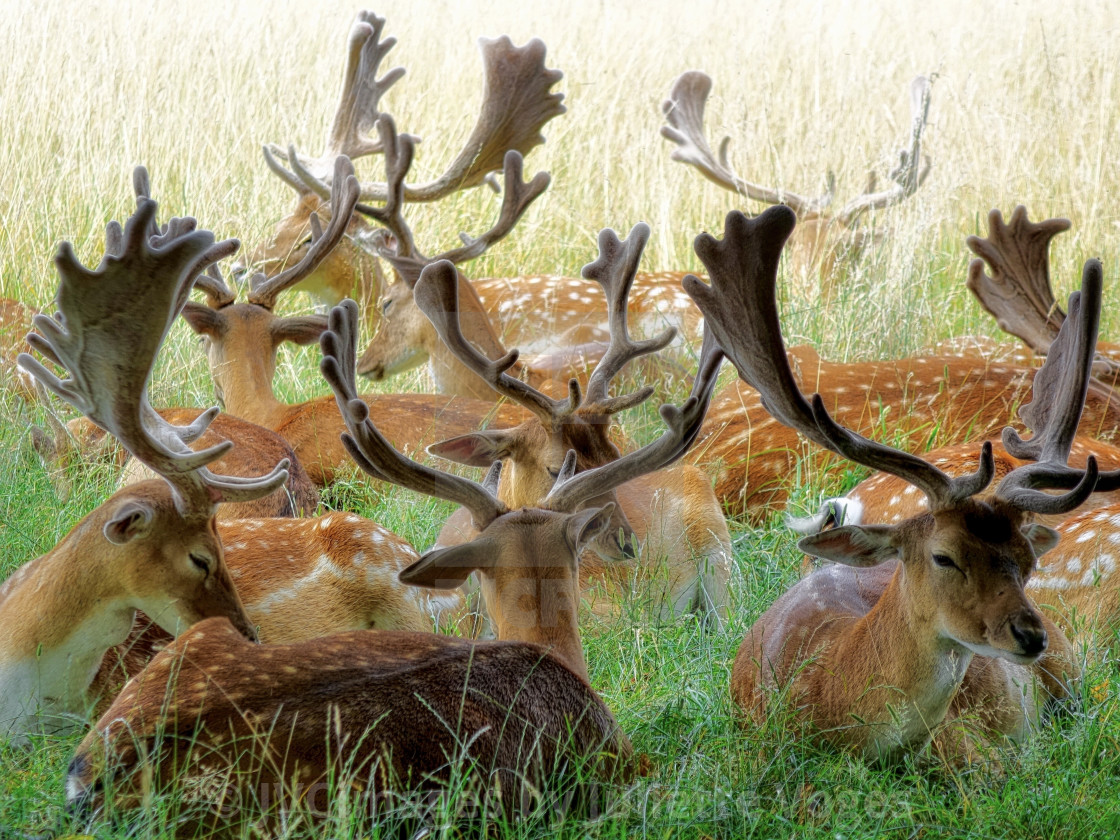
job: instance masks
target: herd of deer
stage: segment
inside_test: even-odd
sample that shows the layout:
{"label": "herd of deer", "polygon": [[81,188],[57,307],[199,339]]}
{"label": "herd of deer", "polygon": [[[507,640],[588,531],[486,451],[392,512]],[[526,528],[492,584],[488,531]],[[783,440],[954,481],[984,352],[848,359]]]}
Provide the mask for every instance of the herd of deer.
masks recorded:
{"label": "herd of deer", "polygon": [[[217,266],[239,248],[182,217],[160,224],[145,170],[135,172],[136,210],[124,225],[109,224],[101,265],[88,270],[64,242],[56,255],[58,315],[35,315],[26,352],[6,387],[66,401],[84,417],[32,436],[52,470],[118,442],[132,457],[119,490],[80,522],[51,552],[18,568],[0,588],[0,732],[15,742],[102,713],[73,756],[66,783],[68,802],[84,813],[140,807],[161,784],[192,791],[193,827],[215,830],[247,793],[262,810],[295,808],[307,786],[330,780],[339,795],[379,796],[400,788],[439,789],[467,762],[483,805],[512,816],[566,791],[589,806],[640,763],[589,678],[577,625],[582,604],[604,612],[639,597],[657,621],[692,612],[716,627],[727,618],[732,553],[726,517],[763,516],[784,505],[796,471],[843,459],[879,472],[811,517],[791,521],[806,553],[828,561],[782,595],[749,630],[731,670],[731,694],[750,722],[782,709],[813,738],[886,761],[929,745],[951,760],[968,759],[983,742],[1024,736],[1078,676],[1078,658],[1064,632],[1109,632],[1120,619],[1120,598],[1112,587],[1120,558],[1120,451],[1103,440],[1120,428],[1109,348],[1097,345],[1102,269],[1091,259],[1065,316],[1050,295],[1047,245],[1068,223],[991,215],[988,239],[971,238],[970,289],[1046,363],[1038,368],[979,353],[844,364],[825,362],[807,347],[785,347],[775,300],[779,261],[795,228],[806,232],[799,251],[823,266],[870,241],[858,218],[914,194],[929,169],[920,152],[930,83],[914,81],[911,138],[889,190],[874,188],[830,214],[830,193],[812,199],[743,182],[702,133],[709,77],[686,72],[663,107],[676,157],[737,194],[775,204],[754,218],[730,212],[721,239],[701,233],[694,248],[709,277],[637,271],[650,228],[600,232],[598,257],[576,278],[545,276],[469,281],[457,267],[502,239],[550,182],[545,173],[523,181],[523,156],[542,141],[541,126],[564,111],[539,40],[517,48],[506,38],[482,42],[486,97],[465,149],[431,184],[406,184],[415,145],[378,103],[404,70],[376,74],[394,39],[382,39],[383,20],[364,12],[351,30],[342,99],[320,158],[266,147],[267,163],[299,193],[296,209],[249,261],[267,270],[247,278],[244,302]],[[369,477],[462,506],[423,555],[378,524],[348,512],[317,513],[319,490],[355,467]],[[422,255],[403,209],[490,181],[503,173],[500,218],[488,232],[432,257]],[[151,407],[147,385],[162,344],[179,314],[204,339],[216,390],[227,411]],[[612,385],[632,362],[648,377],[695,359],[689,399],[660,409],[664,432],[638,449],[614,428],[616,416],[650,399],[654,386],[616,394]],[[271,390],[278,346],[320,342],[322,372],[335,396],[289,405]],[[383,380],[427,360],[441,394],[359,394],[356,375]],[[478,642],[431,632],[460,614],[472,575],[496,641]],[[328,316],[275,314],[280,295],[301,288],[333,308]],[[433,456],[489,470],[481,483],[411,460],[424,447]],[[373,152],[384,156],[386,182],[359,184],[350,161]],[[867,439],[874,430],[921,450],[937,435],[946,448],[920,456]],[[717,372],[726,357],[740,378],[716,394]],[[667,328],[649,340],[631,337],[631,324]],[[525,360],[502,341],[531,346],[541,355]],[[1008,425],[1021,402],[1026,441]],[[359,357],[359,330],[375,336]]]}

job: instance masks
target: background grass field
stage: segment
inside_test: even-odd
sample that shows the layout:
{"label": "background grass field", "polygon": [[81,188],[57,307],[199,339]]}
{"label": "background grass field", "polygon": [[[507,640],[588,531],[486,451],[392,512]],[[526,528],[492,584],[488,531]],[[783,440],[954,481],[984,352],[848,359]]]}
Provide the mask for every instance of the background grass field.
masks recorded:
{"label": "background grass field", "polygon": [[[818,191],[829,168],[836,173],[838,204],[862,190],[869,167],[885,174],[908,129],[907,84],[917,72],[936,75],[926,146],[934,167],[925,187],[907,203],[867,220],[886,235],[881,245],[835,279],[839,294],[825,304],[816,278],[787,270],[782,291],[787,335],[837,359],[877,358],[912,352],[943,337],[996,330],[962,287],[969,257],[963,237],[983,230],[987,211],[1026,203],[1033,219],[1066,215],[1074,228],[1055,242],[1052,277],[1060,301],[1075,286],[1085,257],[1102,256],[1106,274],[1105,338],[1120,334],[1113,301],[1120,262],[1120,143],[1120,12],[1109,2],[1003,4],[990,10],[977,3],[769,2],[574,2],[393,2],[376,7],[400,42],[388,60],[409,70],[383,102],[403,130],[421,135],[415,178],[437,174],[470,131],[480,91],[479,36],[541,37],[549,46],[549,64],[563,70],[568,113],[546,127],[547,144],[530,155],[527,168],[550,170],[554,183],[509,239],[472,267],[473,274],[575,273],[595,256],[595,234],[604,225],[624,231],[641,219],[654,227],[645,269],[697,269],[690,241],[701,230],[719,231],[726,211],[742,203],[669,158],[659,106],[675,76],[694,67],[714,76],[708,134],[732,137],[731,158],[744,178],[805,193]],[[46,1],[15,6],[0,18],[0,293],[46,308],[56,287],[50,256],[64,237],[89,261],[101,254],[104,223],[130,211],[132,166],[147,164],[162,215],[190,214],[218,233],[254,245],[289,207],[291,193],[266,170],[259,149],[268,140],[317,153],[334,107],[347,30],[358,7],[344,3],[86,2]],[[652,629],[637,619],[584,632],[592,681],[655,769],[608,820],[562,826],[569,836],[1070,837],[1117,829],[1120,731],[1116,660],[1090,656],[1081,708],[1001,758],[1000,767],[954,773],[916,759],[894,773],[806,747],[777,725],[741,731],[733,724],[727,686],[731,659],[746,627],[797,575],[794,542],[777,522],[759,529],[736,525],[735,613],[726,631],[705,635],[691,621]],[[42,553],[111,491],[113,475],[90,475],[68,502],[60,504],[25,440],[37,412],[0,395],[0,576]],[[31,753],[0,748],[0,831],[52,829],[63,812],[62,774],[77,738],[43,739]],[[203,360],[186,328],[175,330],[152,389],[154,404],[209,404],[213,398]],[[431,249],[487,225],[495,209],[491,194],[479,190],[414,214],[419,241]],[[347,502],[424,547],[446,509],[355,487],[345,491]],[[278,387],[292,399],[326,391],[315,375],[315,351],[284,352]],[[554,834],[560,827],[522,826],[508,835]],[[381,179],[377,160],[357,163],[366,179]],[[392,388],[426,387],[417,376]],[[100,825],[99,837],[126,830]]]}

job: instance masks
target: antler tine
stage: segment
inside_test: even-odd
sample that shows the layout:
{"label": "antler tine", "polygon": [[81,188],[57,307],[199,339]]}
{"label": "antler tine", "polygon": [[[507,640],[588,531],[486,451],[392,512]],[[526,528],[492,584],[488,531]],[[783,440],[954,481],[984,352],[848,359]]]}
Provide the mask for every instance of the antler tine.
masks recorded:
{"label": "antler tine", "polygon": [[[1019,205],[1012,212],[1010,224],[1005,224],[1000,211],[994,208],[988,215],[989,232],[987,239],[971,235],[965,242],[977,257],[970,264],[967,286],[981,304],[997,321],[1001,329],[1020,338],[1036,353],[1046,354],[1066,317],[1055,301],[1051,287],[1048,254],[1050,242],[1055,235],[1070,229],[1070,220],[1058,218],[1032,223],[1028,220],[1026,207]],[[992,274],[985,273],[985,263]]]}
{"label": "antler tine", "polygon": [[528,208],[550,185],[550,175],[546,172],[537,172],[530,181],[523,181],[523,158],[520,152],[512,149],[506,152],[503,167],[504,193],[498,220],[490,229],[476,238],[472,238],[465,233],[459,233],[464,246],[441,253],[432,260],[445,259],[457,264],[471,260],[481,255],[493,245],[505,237],[514,227]]}
{"label": "antler tine", "polygon": [[358,184],[349,158],[342,155],[336,158],[331,203],[331,218],[326,231],[318,230],[318,218],[313,215],[312,230],[312,244],[302,260],[271,278],[259,272],[250,281],[249,302],[271,309],[275,306],[279,294],[299,282],[311,273],[339,242],[347,229],[355,205],[358,199]]}
{"label": "antler tine", "polygon": [[776,205],[752,220],[736,210],[727,215],[723,241],[704,233],[697,237],[693,247],[712,278],[710,287],[693,274],[684,277],[683,285],[705,316],[706,325],[743,380],[759,391],[765,407],[775,418],[821,446],[855,462],[896,475],[923,490],[929,498],[931,509],[945,506],[976,492],[991,480],[993,468],[990,445],[982,451],[980,467],[975,475],[953,479],[919,457],[868,440],[834,423],[817,394],[811,406],[800,391],[789,365],[780,329],[775,293],[779,257],[796,221],[792,209]]}
{"label": "antler tine", "polygon": [[657,440],[613,462],[573,475],[575,459],[569,452],[557,481],[542,503],[543,508],[571,513],[589,500],[610,491],[632,479],[669,466],[684,456],[698,435],[709,405],[722,353],[713,342],[705,342],[692,395],[679,407],[667,404],[660,406],[660,415],[667,428]]}
{"label": "antler tine", "polygon": [[[1021,466],[1005,476],[997,488],[997,496],[1024,510],[1050,514],[1069,512],[1083,502],[1093,490],[1097,482],[1097,464],[1091,459],[1085,470],[1074,470],[1066,465],[1085,401],[1098,334],[1103,275],[1100,261],[1091,258],[1084,266],[1081,291],[1072,293],[1069,299],[1069,315],[1051,346],[1044,365],[1034,376],[1032,401],[1020,409],[1020,415],[1033,434],[1026,442],[1010,427],[1003,429],[1003,442],[1009,453],[1016,458],[1038,462]],[[1055,497],[1032,488],[1074,488],[1067,494]]]}
{"label": "antler tine", "polygon": [[236,293],[228,284],[222,276],[216,264],[212,264],[207,268],[206,272],[197,276],[194,282],[194,287],[205,293],[210,302],[210,306],[216,310],[236,302]]}
{"label": "antler tine", "polygon": [[922,134],[927,124],[932,84],[929,77],[919,75],[912,80],[910,87],[911,117],[911,133],[908,147],[899,152],[899,165],[889,174],[895,185],[881,192],[875,192],[872,184],[867,192],[848,203],[836,216],[837,221],[846,227],[850,226],[864,213],[873,209],[880,209],[900,202],[914,194],[926,179],[931,167],[930,159],[921,155]]}
{"label": "antler tine", "polygon": [[[361,11],[348,34],[347,61],[337,108],[325,141],[323,154],[315,159],[300,157],[291,145],[287,153],[274,144],[267,144],[263,149],[269,168],[300,193],[309,188],[325,199],[330,188],[322,179],[328,175],[337,156],[344,155],[352,159],[382,151],[380,140],[369,137],[369,133],[380,115],[379,103],[384,93],[406,73],[403,67],[392,68],[378,80],[377,75],[381,62],[398,41],[392,37],[381,39],[386,20],[370,11]],[[285,169],[276,158],[287,160],[292,170]]]}
{"label": "antler tine", "polygon": [[419,277],[419,267],[413,272],[407,271],[408,267],[415,263],[421,266],[426,259],[417,250],[412,232],[403,216],[405,179],[413,161],[415,149],[415,138],[408,134],[398,133],[393,118],[388,114],[383,114],[378,122],[378,130],[384,153],[386,175],[388,187],[382,207],[373,207],[361,202],[355,206],[356,211],[372,218],[382,225],[396,239],[392,249],[380,244],[377,248],[379,255],[388,260],[412,283]]}
{"label": "antler tine", "polygon": [[199,436],[218,413],[215,407],[186,427],[173,426],[162,419],[147,402],[147,384],[155,359],[168,331],[188,297],[193,277],[207,266],[235,252],[238,244],[233,240],[215,243],[213,233],[195,229],[194,219],[171,219],[164,234],[150,236],[157,208],[155,201],[142,197],[119,237],[119,250],[107,253],[95,271],[80,265],[69,242],[62,243],[54,260],[61,279],[57,298],[61,317],[36,316],[28,344],[67,370],[69,377],[61,380],[29,355],[22,354],[18,362],[45,386],[117,438],[139,460],[164,477],[176,491],[177,506],[183,514],[210,514],[216,502],[247,500],[271,493],[287,479],[286,461],[261,479],[231,479],[211,474],[204,466],[224,454],[232,445],[228,441],[195,453],[185,444]]}
{"label": "antler tine", "polygon": [[352,300],[346,300],[330,312],[328,330],[323,333],[320,339],[323,356],[320,365],[323,375],[334,391],[337,403],[349,433],[342,436],[343,442],[351,456],[363,470],[377,478],[428,495],[454,502],[467,508],[471,513],[477,528],[482,529],[508,510],[487,488],[472,481],[421,465],[397,452],[380,433],[370,418],[368,405],[359,398],[355,382],[355,368],[358,307]]}
{"label": "antler tine", "polygon": [[490,360],[475,348],[461,331],[457,271],[451,262],[444,260],[425,266],[414,288],[414,301],[431,321],[440,337],[455,356],[497,392],[533,412],[548,426],[557,426],[580,405],[579,388],[574,379],[569,383],[569,400],[554,400],[520,380],[509,375],[505,372],[516,363],[519,353],[515,348],[498,360]]}
{"label": "antler tine", "polygon": [[704,132],[704,113],[707,99],[712,87],[712,80],[707,74],[696,70],[683,73],[674,81],[669,98],[663,101],[661,108],[668,124],[661,128],[661,135],[678,146],[671,154],[671,159],[693,166],[706,178],[719,186],[753,200],[790,206],[800,218],[810,218],[820,215],[832,200],[831,189],[819,197],[811,198],[780,189],[776,190],[743,180],[729,166],[727,155],[730,138],[726,137],[721,141],[718,160],[713,153]]}
{"label": "antler tine", "polygon": [[[139,165],[133,169],[133,186],[135,195],[139,206],[139,202],[144,199],[151,198],[151,191],[149,174],[145,166]],[[149,236],[153,236],[165,233],[167,229],[166,225],[160,227],[153,217],[147,232]]]}
{"label": "antler tine", "polygon": [[[505,154],[509,149],[526,155],[544,140],[541,130],[548,121],[566,111],[562,104],[563,94],[549,91],[564,76],[559,70],[545,68],[546,46],[538,39],[532,39],[522,47],[515,47],[507,35],[494,39],[480,39],[484,68],[484,92],[480,114],[464,147],[442,175],[427,184],[404,187],[404,199],[412,203],[438,200],[451,193],[484,183],[488,175],[503,168]],[[362,184],[362,201],[385,200],[389,186],[379,183]]]}
{"label": "antler tine", "polygon": [[620,241],[615,231],[608,228],[599,232],[599,258],[582,268],[582,277],[600,283],[607,298],[610,340],[608,349],[592,373],[587,383],[585,406],[594,406],[608,414],[617,412],[641,403],[652,395],[653,389],[647,386],[632,394],[608,400],[610,382],[630,361],[641,356],[659,351],[669,344],[676,336],[676,329],[671,327],[652,339],[635,341],[629,336],[627,326],[627,309],[628,295],[634,281],[642,254],[650,234],[650,227],[642,221],[633,227],[626,240]]}

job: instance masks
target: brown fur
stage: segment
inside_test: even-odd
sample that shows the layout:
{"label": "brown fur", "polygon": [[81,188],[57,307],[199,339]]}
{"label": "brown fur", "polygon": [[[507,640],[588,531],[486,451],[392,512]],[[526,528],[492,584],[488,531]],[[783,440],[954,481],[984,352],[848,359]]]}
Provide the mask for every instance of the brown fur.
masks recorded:
{"label": "brown fur", "polygon": [[[879,438],[892,438],[901,448],[922,452],[933,442],[944,445],[995,437],[1006,424],[1013,423],[1018,405],[1029,401],[1033,370],[962,357],[927,357],[878,362],[834,363],[823,361],[807,348],[793,348],[789,355],[803,393],[821,392],[827,409],[837,422],[856,432]],[[738,379],[716,395],[689,460],[716,473],[715,492],[730,514],[760,518],[785,505],[793,478],[805,483],[813,473],[839,462],[839,457],[806,444],[796,432],[773,419],[762,405],[758,392]],[[1079,427],[1081,435],[1110,437],[1120,426],[1120,401],[1099,386],[1091,386]]]}
{"label": "brown fur", "polygon": [[[221,621],[200,624],[134,679],[80,746],[70,768],[67,786],[72,805],[96,806],[106,775],[114,779],[113,793],[120,807],[140,807],[143,773],[135,772],[150,755],[161,783],[183,770],[188,785],[192,774],[236,768],[238,774],[221,788],[235,793],[298,781],[313,785],[345,767],[357,790],[377,794],[395,785],[437,789],[464,743],[483,770],[487,801],[500,803],[507,814],[524,808],[517,772],[536,790],[567,785],[557,777],[560,766],[589,761],[591,796],[598,782],[628,777],[632,747],[587,682],[576,617],[576,553],[605,527],[609,511],[593,510],[572,514],[530,509],[500,515],[470,545],[429,553],[400,575],[404,581],[445,590],[456,586],[474,570],[492,594],[499,637],[523,644],[478,644],[429,634],[353,633],[287,646],[243,646]],[[172,733],[160,744],[150,740],[159,730]],[[291,804],[290,792],[271,801]]]}
{"label": "brown fur", "polygon": [[[866,570],[830,565],[807,577],[781,596],[747,633],[732,667],[731,696],[751,717],[761,720],[771,713],[777,697],[820,740],[871,757],[890,761],[924,745],[947,717],[976,714],[987,736],[1021,736],[1033,721],[1037,708],[1021,708],[1013,677],[1044,701],[1064,697],[1078,670],[1068,642],[1058,628],[1038,614],[1022,589],[1035,565],[1034,538],[1045,548],[1054,537],[1037,530],[1020,533],[1021,514],[1004,506],[968,500],[952,508],[876,529],[892,546],[862,560],[864,564],[884,563]],[[1033,638],[1044,630],[1049,642],[1042,655],[1024,652],[1022,638]],[[819,547],[826,546],[853,529],[839,529],[810,539]],[[931,557],[939,552],[949,555],[958,568],[941,568]],[[968,677],[966,693],[960,689],[973,662],[980,662]],[[974,658],[976,648],[991,652]],[[895,555],[901,562],[882,563]]]}
{"label": "brown fur", "polygon": [[8,390],[29,401],[34,401],[36,396],[33,386],[27,381],[27,377],[18,373],[16,359],[19,353],[29,351],[25,338],[31,326],[31,319],[38,311],[32,307],[13,299],[0,297],[0,390]]}
{"label": "brown fur", "polygon": [[[216,389],[228,412],[275,431],[289,443],[316,487],[330,485],[340,467],[349,471],[351,462],[339,437],[346,430],[333,397],[322,397],[296,404],[281,403],[272,389],[277,347],[284,339],[306,344],[315,341],[326,325],[324,318],[280,318],[262,306],[246,303],[229,305],[219,310],[189,302],[182,312],[190,325],[209,340],[208,354]],[[491,419],[499,425],[514,425],[524,420],[528,413],[518,407],[458,398],[416,394],[374,394],[364,397],[384,434],[399,450],[416,454],[426,443],[477,429]]]}
{"label": "brown fur", "polygon": [[[292,448],[276,433],[248,421],[224,413],[218,415],[203,434],[189,446],[197,451],[228,439],[235,444],[231,450],[211,464],[211,468],[224,475],[251,477],[267,474],[282,459],[289,459],[289,477],[285,486],[268,496],[248,502],[220,503],[217,509],[218,520],[222,522],[248,518],[303,516],[314,513],[319,504],[318,490],[311,481]],[[102,429],[87,418],[79,417],[67,423],[67,434],[57,433],[53,438],[45,433],[33,434],[33,441],[57,494],[65,500],[70,494],[70,478],[68,473],[77,462],[108,461],[124,467],[117,483],[121,487],[154,477],[151,471],[135,459],[129,459],[127,451]],[[192,408],[157,409],[158,414],[173,425],[186,425],[196,420],[203,410]]]}

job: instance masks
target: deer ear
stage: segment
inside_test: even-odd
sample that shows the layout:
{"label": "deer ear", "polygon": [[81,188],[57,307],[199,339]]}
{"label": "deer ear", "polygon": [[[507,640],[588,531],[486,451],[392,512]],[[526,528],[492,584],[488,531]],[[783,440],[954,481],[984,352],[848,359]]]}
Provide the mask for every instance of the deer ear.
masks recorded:
{"label": "deer ear", "polygon": [[122,505],[114,514],[112,518],[103,528],[104,535],[111,542],[117,545],[124,545],[132,540],[146,536],[149,530],[153,516],[151,508],[141,502],[129,501]]}
{"label": "deer ear", "polygon": [[896,530],[889,526],[844,526],[802,538],[798,543],[799,549],[807,554],[854,567],[871,567],[898,557],[899,553],[894,541]]}
{"label": "deer ear", "polygon": [[1060,539],[1060,534],[1054,529],[1038,523],[1032,523],[1021,527],[1021,532],[1031,546],[1036,559],[1042,556],[1056,546]]}
{"label": "deer ear", "polygon": [[488,539],[477,539],[466,544],[433,550],[426,553],[417,561],[399,573],[398,577],[402,583],[436,589],[452,589],[462,585],[474,570],[493,566],[497,558],[497,550]]}
{"label": "deer ear", "polygon": [[577,557],[582,553],[583,549],[610,526],[610,521],[616,506],[614,502],[609,502],[601,507],[586,509],[570,515],[565,525],[565,531],[568,541]]}
{"label": "deer ear", "polygon": [[218,337],[224,332],[226,324],[226,318],[211,307],[192,301],[187,301],[184,305],[181,314],[194,332],[214,338]]}
{"label": "deer ear", "polygon": [[493,463],[511,457],[515,437],[504,430],[474,432],[432,444],[427,447],[428,453],[451,461],[470,466],[489,468]]}
{"label": "deer ear", "polygon": [[307,316],[292,316],[279,319],[272,324],[271,331],[274,348],[287,341],[300,345],[306,345],[318,342],[321,335],[327,328],[327,317],[320,315],[311,315]]}

